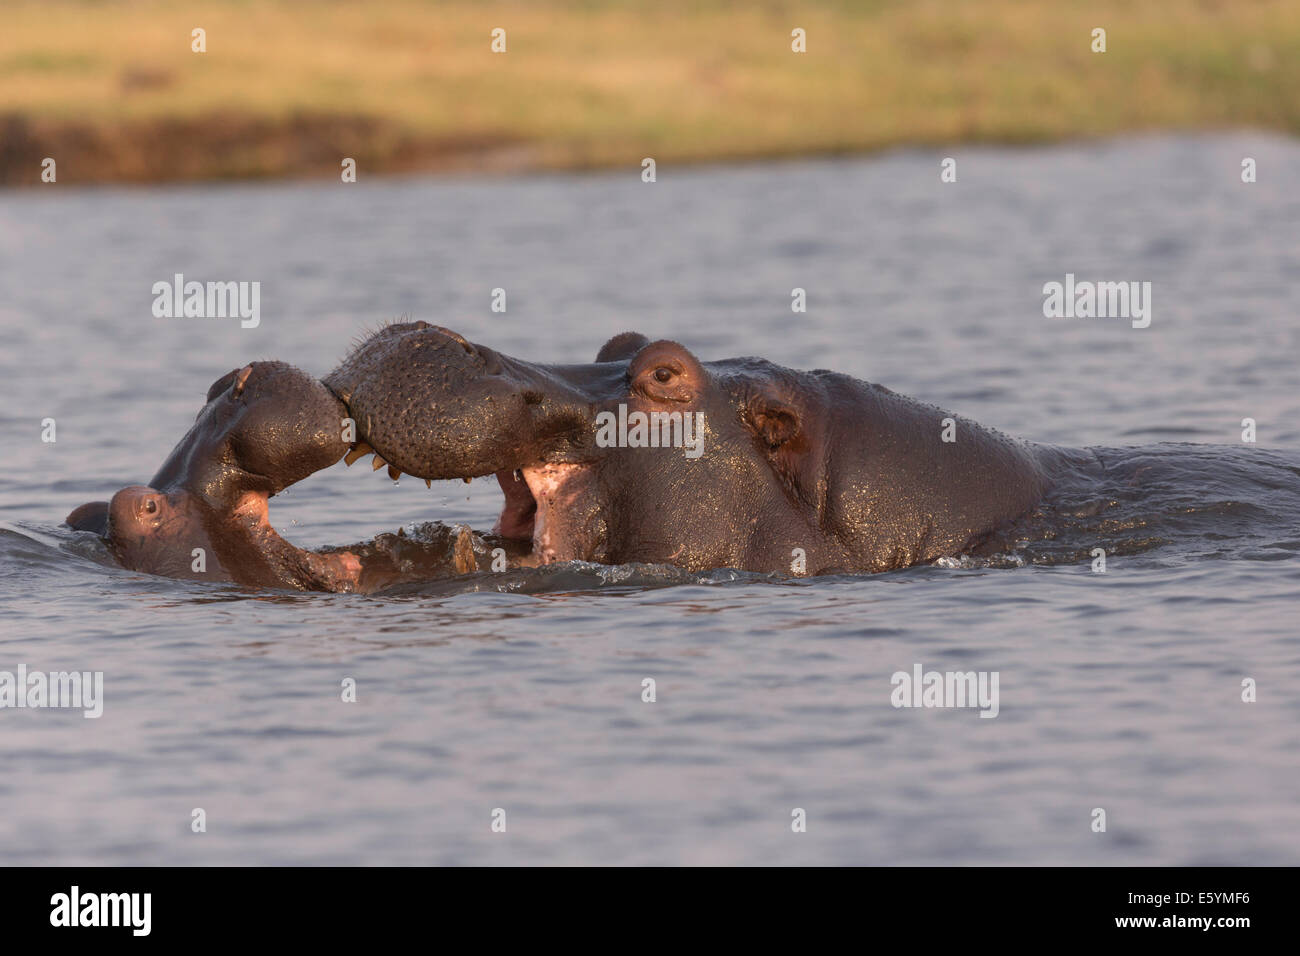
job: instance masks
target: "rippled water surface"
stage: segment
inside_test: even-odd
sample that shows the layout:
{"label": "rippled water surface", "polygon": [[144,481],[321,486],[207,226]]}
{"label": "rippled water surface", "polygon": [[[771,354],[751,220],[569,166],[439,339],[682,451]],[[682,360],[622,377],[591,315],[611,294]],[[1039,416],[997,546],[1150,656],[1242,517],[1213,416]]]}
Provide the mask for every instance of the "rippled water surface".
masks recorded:
{"label": "rippled water surface", "polygon": [[[910,152],[863,160],[690,170],[661,167],[655,185],[624,175],[88,191],[66,184],[0,196],[0,330],[4,343],[0,509],[0,669],[104,671],[103,718],[56,710],[0,710],[0,863],[353,863],[1300,863],[1299,503],[1275,494],[1276,520],[1246,533],[1230,489],[1182,488],[1202,542],[1112,555],[1104,575],[1081,563],[919,568],[871,577],[783,580],[723,571],[693,576],[658,568],[559,568],[369,596],[261,592],[154,578],[105,565],[58,526],[71,507],[148,478],[187,427],[216,376],[256,358],[280,358],[322,376],[360,333],[403,314],[442,323],[510,354],[543,361],[590,361],[604,339],[627,328],[681,341],[705,359],[755,353],[793,367],[844,370],[1033,440],[1073,446],[1220,442],[1218,454],[1300,459],[1296,275],[1300,275],[1300,144],[1253,135],[1152,139],[1032,151],[958,150],[958,183],[939,184],[939,153]],[[494,483],[398,483],[339,464],[272,502],[273,521],[298,545],[346,544],[427,519],[489,528],[502,499]],[[1042,284],[1070,272],[1082,278],[1152,281],[1155,317],[1144,331],[1119,320],[1042,318]],[[152,284],[174,275],[262,282],[262,323],[152,317]],[[913,667],[1000,673],[1000,715],[891,707],[890,675]],[[1243,156],[1258,160],[1259,182],[1239,182]],[[791,288],[807,289],[808,314],[790,312]],[[1240,442],[1245,417],[1257,420],[1258,446]],[[507,313],[489,311],[495,287],[507,289]],[[807,833],[790,832],[794,807],[807,811]],[[206,810],[207,833],[190,832],[193,808]],[[57,442],[40,441],[42,419],[57,420]],[[1240,701],[1244,677],[1257,681],[1258,702]],[[357,680],[357,703],[339,700],[346,677]],[[506,810],[506,833],[491,832],[493,808]],[[1107,810],[1107,832],[1089,828],[1096,807]],[[643,679],[656,680],[657,701],[642,702]]]}

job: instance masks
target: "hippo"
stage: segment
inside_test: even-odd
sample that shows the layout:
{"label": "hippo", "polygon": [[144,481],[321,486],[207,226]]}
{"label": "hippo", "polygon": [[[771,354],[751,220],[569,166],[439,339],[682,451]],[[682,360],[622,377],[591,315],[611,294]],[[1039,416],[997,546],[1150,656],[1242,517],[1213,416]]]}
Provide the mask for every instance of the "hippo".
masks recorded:
{"label": "hippo", "polygon": [[323,382],[357,423],[358,439],[348,457],[374,454],[373,468],[430,479],[496,477],[505,499],[494,533],[526,546],[521,563],[541,564],[577,560],[608,564],[661,563],[692,570],[723,568],[785,573],[879,572],[958,555],[989,545],[1009,523],[1033,509],[1063,470],[1097,464],[1092,454],[1031,445],[878,386],[827,370],[795,371],[756,357],[703,362],[681,344],[628,331],[607,341],[590,364],[546,365],[517,360],[439,326],[418,322],[391,324],[367,338]]}
{"label": "hippo", "polygon": [[401,567],[427,578],[466,572],[484,564],[486,548],[462,529],[435,528],[418,544],[390,535],[365,545],[316,552],[299,549],[283,539],[269,523],[268,500],[278,492],[345,457],[351,444],[343,438],[348,413],[342,404],[319,380],[283,362],[262,360],[231,371],[214,382],[195,421],[148,484],[124,487],[108,501],[91,502],[75,509],[65,520],[75,530],[100,535],[117,561],[129,569],[172,577],[287,589],[333,591],[372,590],[394,582]]}
{"label": "hippo", "polygon": [[[879,572],[925,563],[1007,565],[1095,561],[1098,551],[1129,555],[1176,541],[1215,557],[1224,551],[1224,515],[1247,550],[1291,533],[1300,497],[1300,464],[1278,451],[1191,444],[1074,449],[1023,442],[876,385],[823,369],[799,372],[756,357],[702,362],[681,344],[628,331],[608,340],[588,364],[544,365],[511,358],[439,326],[418,322],[388,325],[364,340],[322,381],[282,362],[254,362],[215,381],[196,420],[150,483],[77,508],[66,518],[72,529],[101,535],[120,564],[139,571],[256,586],[328,591],[376,591],[396,584],[573,561],[672,565],[690,571],[730,568],[781,576]],[[283,540],[269,525],[268,498],[342,458],[350,466],[370,454],[374,471],[434,480],[492,477],[504,493],[503,507],[491,533],[432,523],[349,547],[304,551]],[[200,547],[207,566],[193,563]]]}
{"label": "hippo", "polygon": [[[394,582],[486,570],[493,550],[523,567],[578,560],[608,564],[659,563],[694,570],[728,567],[749,571],[812,574],[885,571],[977,550],[1040,500],[1069,454],[1025,443],[877,386],[826,370],[798,372],[755,357],[702,362],[681,344],[628,331],[606,342],[591,364],[541,365],[511,358],[438,325],[393,323],[368,338],[322,381],[283,362],[253,362],[214,381],[195,422],[147,486],[135,485],[74,510],[66,520],[73,529],[99,534],[124,567],[169,576],[258,586],[330,591],[373,590]],[[420,543],[380,537],[368,545],[311,552],[290,545],[269,525],[268,498],[341,459],[350,465],[366,454],[392,478],[495,478],[504,493],[504,507],[490,535],[431,525]]]}

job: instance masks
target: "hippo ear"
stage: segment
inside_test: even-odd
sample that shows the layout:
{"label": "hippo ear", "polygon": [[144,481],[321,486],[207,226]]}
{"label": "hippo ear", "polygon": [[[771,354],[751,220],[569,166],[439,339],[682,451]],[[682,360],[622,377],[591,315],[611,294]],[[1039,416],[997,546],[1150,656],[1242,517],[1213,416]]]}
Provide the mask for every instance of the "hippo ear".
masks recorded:
{"label": "hippo ear", "polygon": [[823,496],[825,483],[822,456],[814,451],[822,445],[821,426],[816,416],[810,417],[799,404],[787,401],[766,390],[751,397],[745,407],[744,423],[765,447],[772,469],[795,496],[815,507]]}
{"label": "hippo ear", "polygon": [[800,415],[795,407],[766,395],[760,395],[752,398],[748,404],[747,423],[757,436],[773,451],[795,440],[801,431]]}
{"label": "hippo ear", "polygon": [[65,521],[74,530],[92,532],[102,537],[107,534],[107,523],[110,503],[102,500],[81,505],[68,515]]}
{"label": "hippo ear", "polygon": [[639,333],[633,332],[624,332],[608,340],[602,347],[598,353],[595,362],[600,363],[629,359],[651,342],[649,338]]}
{"label": "hippo ear", "polygon": [[233,369],[233,370],[215,381],[210,387],[205,398],[205,404],[209,403],[226,391],[241,373],[241,369]]}

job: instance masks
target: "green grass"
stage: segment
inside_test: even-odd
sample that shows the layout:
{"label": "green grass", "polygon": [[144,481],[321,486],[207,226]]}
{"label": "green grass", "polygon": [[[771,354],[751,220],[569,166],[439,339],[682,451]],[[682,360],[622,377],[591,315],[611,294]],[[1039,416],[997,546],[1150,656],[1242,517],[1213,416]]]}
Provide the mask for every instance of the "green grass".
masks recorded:
{"label": "green grass", "polygon": [[[60,181],[325,174],[337,170],[340,156],[356,155],[362,174],[443,166],[565,168],[637,163],[646,155],[666,163],[869,150],[897,144],[1046,141],[1151,129],[1250,127],[1300,133],[1300,3],[1268,0],[1018,0],[878,2],[561,2],[283,2],[109,3],[8,0],[0,18],[0,182],[36,182],[43,155],[60,161]],[[490,53],[490,31],[507,29],[508,53]],[[208,53],[190,52],[190,30],[207,29]],[[790,30],[807,30],[808,53],[791,53]],[[1108,52],[1091,53],[1091,29],[1107,29]]]}

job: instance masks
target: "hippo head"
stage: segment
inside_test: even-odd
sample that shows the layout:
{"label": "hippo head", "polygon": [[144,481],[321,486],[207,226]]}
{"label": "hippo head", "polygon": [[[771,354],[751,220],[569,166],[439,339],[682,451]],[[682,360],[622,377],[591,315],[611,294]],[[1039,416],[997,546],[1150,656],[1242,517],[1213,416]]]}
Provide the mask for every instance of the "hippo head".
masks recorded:
{"label": "hippo head", "polygon": [[323,382],[348,406],[362,441],[353,454],[375,452],[375,466],[428,479],[496,477],[506,497],[495,531],[504,537],[532,541],[529,564],[578,559],[605,563],[658,562],[700,569],[726,566],[786,570],[800,548],[816,568],[842,564],[843,544],[821,524],[827,494],[825,388],[819,379],[752,358],[704,364],[678,343],[627,332],[607,342],[590,365],[537,365],[505,356],[448,330],[421,322],[388,326],[367,340]]}
{"label": "hippo head", "polygon": [[346,409],[318,380],[282,362],[256,362],[226,374],[213,383],[195,422],[148,484],[125,487],[108,502],[94,502],[75,509],[66,520],[74,529],[98,533],[125,567],[162,575],[273,586],[329,590],[344,590],[360,571],[356,557],[345,553],[322,555],[297,549],[281,538],[268,523],[268,499],[279,491],[340,459],[349,446],[342,438]]}

